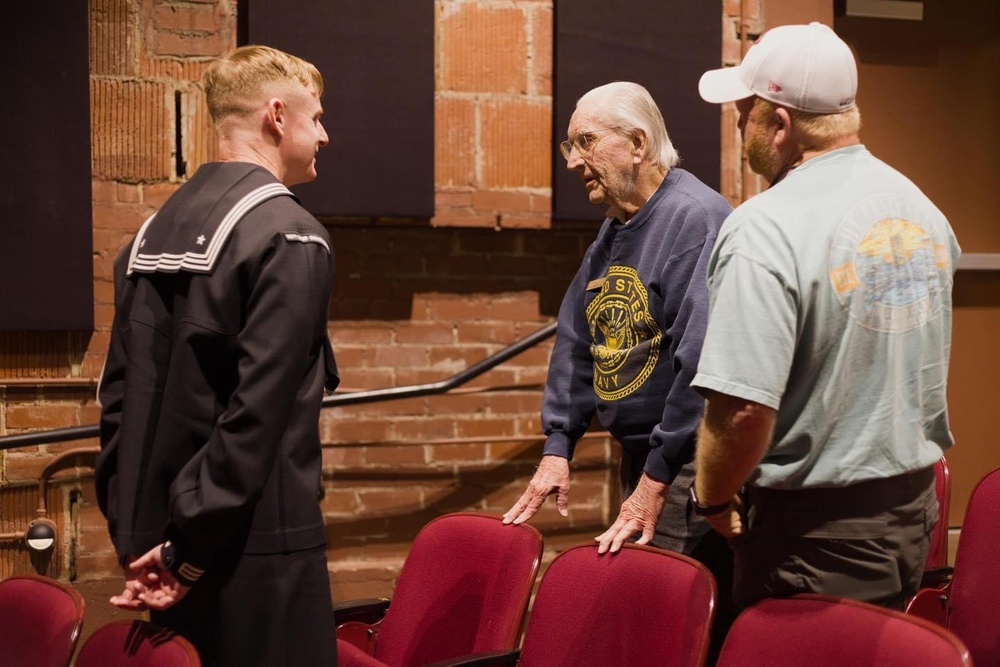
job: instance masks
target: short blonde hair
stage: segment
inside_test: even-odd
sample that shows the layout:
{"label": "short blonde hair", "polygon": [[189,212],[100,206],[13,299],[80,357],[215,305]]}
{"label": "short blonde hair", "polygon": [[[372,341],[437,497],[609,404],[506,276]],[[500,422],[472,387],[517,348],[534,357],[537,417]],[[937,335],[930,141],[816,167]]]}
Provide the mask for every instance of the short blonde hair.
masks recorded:
{"label": "short blonde hair", "polygon": [[216,124],[232,115],[244,115],[252,110],[255,98],[262,95],[269,83],[298,82],[305,86],[313,85],[318,95],[323,95],[323,79],[317,68],[305,60],[270,47],[257,45],[248,45],[237,49],[229,55],[212,63],[201,78],[210,114]]}
{"label": "short blonde hair", "polygon": [[[797,133],[802,137],[802,143],[812,148],[821,148],[841,138],[859,134],[862,125],[860,110],[857,105],[846,111],[832,114],[821,114],[806,112],[786,107]],[[780,105],[758,97],[753,104],[757,114],[757,122],[767,124],[773,121],[776,110]]]}

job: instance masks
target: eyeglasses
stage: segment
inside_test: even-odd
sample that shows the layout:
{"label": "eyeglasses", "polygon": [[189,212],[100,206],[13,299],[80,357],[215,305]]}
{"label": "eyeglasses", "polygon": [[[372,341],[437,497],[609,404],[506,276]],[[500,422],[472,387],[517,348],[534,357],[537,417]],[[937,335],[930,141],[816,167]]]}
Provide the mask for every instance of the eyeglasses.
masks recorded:
{"label": "eyeglasses", "polygon": [[578,154],[585,155],[592,151],[601,138],[600,134],[603,133],[620,129],[617,127],[598,129],[579,133],[568,140],[561,142],[559,146],[561,154],[568,161],[574,149]]}

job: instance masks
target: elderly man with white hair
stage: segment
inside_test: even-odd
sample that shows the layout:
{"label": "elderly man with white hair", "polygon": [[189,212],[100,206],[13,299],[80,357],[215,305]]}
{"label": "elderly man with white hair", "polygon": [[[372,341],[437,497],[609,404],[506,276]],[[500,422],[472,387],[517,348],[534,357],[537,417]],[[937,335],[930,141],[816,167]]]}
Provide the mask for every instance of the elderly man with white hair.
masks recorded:
{"label": "elderly man with white hair", "polygon": [[694,556],[709,565],[724,587],[730,578],[731,556],[728,547],[693,511],[688,501],[697,426],[705,402],[690,386],[698,364],[708,312],[707,263],[722,222],[732,209],[724,198],[677,165],[680,159],[668,136],[661,113],[646,89],[636,83],[616,82],[593,89],[580,98],[568,128],[568,138],[560,146],[568,168],[581,176],[591,203],[607,208],[607,217],[564,298],[543,401],[542,420],[547,439],[542,460],[526,491],[504,517],[507,523],[522,523],[534,515],[549,495],[555,494],[558,511],[567,517],[571,460],[576,442],[587,430],[594,415],[622,446],[621,485],[625,499],[616,522],[598,539],[601,552],[617,552],[625,541],[640,532],[638,541]]}

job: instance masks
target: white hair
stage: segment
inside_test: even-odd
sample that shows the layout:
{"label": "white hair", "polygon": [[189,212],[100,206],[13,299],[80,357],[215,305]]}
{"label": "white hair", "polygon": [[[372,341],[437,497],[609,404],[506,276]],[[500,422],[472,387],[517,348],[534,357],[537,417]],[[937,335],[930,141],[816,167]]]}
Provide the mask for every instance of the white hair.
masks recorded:
{"label": "white hair", "polygon": [[600,105],[602,118],[609,124],[625,131],[642,130],[647,138],[649,149],[649,158],[652,163],[666,169],[676,166],[680,162],[680,157],[669,138],[661,112],[645,87],[633,82],[617,81],[597,87],[584,94],[577,102],[577,107],[586,102]]}

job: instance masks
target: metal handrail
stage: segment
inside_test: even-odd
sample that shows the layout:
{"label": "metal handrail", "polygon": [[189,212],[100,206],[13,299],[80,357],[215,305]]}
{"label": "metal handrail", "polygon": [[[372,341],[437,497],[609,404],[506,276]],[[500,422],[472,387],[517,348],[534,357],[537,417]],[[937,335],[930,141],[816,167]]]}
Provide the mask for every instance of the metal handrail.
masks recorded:
{"label": "metal handrail", "polygon": [[[553,336],[556,332],[557,322],[552,323],[447,379],[431,383],[334,394],[323,399],[322,407],[327,408],[442,394],[469,382],[497,366]],[[0,437],[0,451],[21,447],[36,446],[93,438],[99,435],[99,425],[83,426],[48,430]]]}

